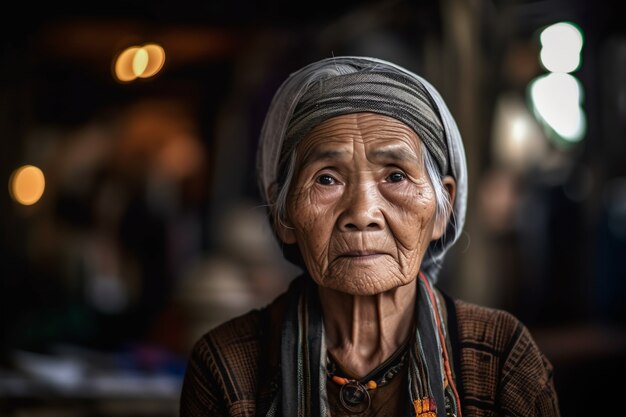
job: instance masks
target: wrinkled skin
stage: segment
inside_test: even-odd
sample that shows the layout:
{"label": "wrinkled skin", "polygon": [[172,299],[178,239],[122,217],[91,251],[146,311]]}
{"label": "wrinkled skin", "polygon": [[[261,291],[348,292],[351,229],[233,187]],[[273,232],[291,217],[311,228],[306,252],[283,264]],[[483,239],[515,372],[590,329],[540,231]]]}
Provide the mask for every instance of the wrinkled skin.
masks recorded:
{"label": "wrinkled skin", "polygon": [[316,127],[297,147],[297,172],[289,194],[287,219],[279,234],[286,243],[297,243],[312,277],[320,286],[355,295],[367,295],[378,294],[413,281],[416,277],[424,254],[431,240],[440,238],[446,223],[435,225],[435,195],[422,162],[421,148],[417,134],[406,125],[392,118],[372,113],[357,113],[334,117]]}
{"label": "wrinkled skin", "polygon": [[[393,118],[371,113],[357,113],[334,117],[317,126],[297,147],[297,171],[288,196],[287,216],[278,226],[277,233],[285,243],[297,243],[305,261],[309,273],[318,286],[323,315],[328,353],[355,377],[363,377],[393,354],[409,337],[412,330],[416,295],[415,281],[425,252],[430,241],[441,237],[448,219],[435,220],[436,205],[434,192],[422,162],[421,147],[417,134],[407,126]],[[442,182],[453,200],[455,191],[455,180],[446,176]]]}

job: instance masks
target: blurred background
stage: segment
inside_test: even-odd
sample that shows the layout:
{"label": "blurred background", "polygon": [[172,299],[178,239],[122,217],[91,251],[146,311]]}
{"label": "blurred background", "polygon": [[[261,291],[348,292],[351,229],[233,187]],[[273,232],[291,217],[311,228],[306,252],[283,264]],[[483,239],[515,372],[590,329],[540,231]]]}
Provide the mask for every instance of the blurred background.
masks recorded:
{"label": "blurred background", "polygon": [[110,2],[105,5],[19,4],[1,16],[0,109],[0,252],[0,416],[42,416],[176,416],[180,386],[191,344],[202,334],[228,318],[268,304],[300,270],[284,261],[267,224],[255,183],[254,156],[259,129],[274,91],[289,73],[309,62],[335,55],[365,55],[391,60],[426,77],[438,88],[456,118],[466,144],[470,193],[466,231],[446,260],[439,286],[454,297],[510,311],[526,324],[553,365],[563,416],[613,415],[626,387],[626,114],[626,6],[624,2],[491,0],[296,2],[292,1]]}

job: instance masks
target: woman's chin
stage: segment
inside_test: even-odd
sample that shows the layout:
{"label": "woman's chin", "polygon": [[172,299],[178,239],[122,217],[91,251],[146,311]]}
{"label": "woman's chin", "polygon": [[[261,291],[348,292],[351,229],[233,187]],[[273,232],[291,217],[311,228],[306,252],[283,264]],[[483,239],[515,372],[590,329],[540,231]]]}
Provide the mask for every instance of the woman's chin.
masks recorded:
{"label": "woman's chin", "polygon": [[316,283],[320,286],[350,295],[359,296],[370,296],[380,294],[408,284],[414,279],[409,280],[399,279],[396,275],[384,277],[361,276],[353,277],[348,277],[344,276],[338,277],[330,276]]}

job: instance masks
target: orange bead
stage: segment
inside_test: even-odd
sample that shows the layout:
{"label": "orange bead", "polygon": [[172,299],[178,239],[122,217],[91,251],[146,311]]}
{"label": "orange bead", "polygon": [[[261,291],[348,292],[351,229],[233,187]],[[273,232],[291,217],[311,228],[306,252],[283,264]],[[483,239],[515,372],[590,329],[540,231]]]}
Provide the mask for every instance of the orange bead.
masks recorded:
{"label": "orange bead", "polygon": [[377,385],[375,381],[371,380],[367,382],[367,387],[371,390],[373,390],[377,388]]}
{"label": "orange bead", "polygon": [[344,385],[348,383],[348,380],[344,378],[337,376],[333,376],[332,378],[333,382],[334,382],[340,385]]}
{"label": "orange bead", "polygon": [[436,417],[436,404],[435,400],[427,397],[426,398],[420,399],[414,401],[414,406],[417,416],[424,417]]}
{"label": "orange bead", "polygon": [[416,414],[419,416],[422,414],[423,410],[423,404],[422,400],[418,399],[414,401],[414,406]]}

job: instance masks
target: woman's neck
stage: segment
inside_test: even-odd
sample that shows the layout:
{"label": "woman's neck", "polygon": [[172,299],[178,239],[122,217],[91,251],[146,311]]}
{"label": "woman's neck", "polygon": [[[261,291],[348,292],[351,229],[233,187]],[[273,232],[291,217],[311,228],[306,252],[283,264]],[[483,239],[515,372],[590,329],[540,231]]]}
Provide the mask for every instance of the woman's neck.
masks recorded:
{"label": "woman's neck", "polygon": [[334,358],[345,368],[359,377],[365,376],[392,355],[408,338],[413,327],[416,293],[416,282],[376,295],[366,296],[351,295],[326,288],[318,287],[323,313],[327,348]]}

